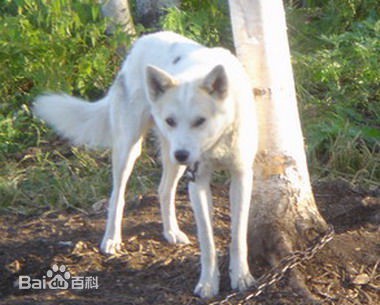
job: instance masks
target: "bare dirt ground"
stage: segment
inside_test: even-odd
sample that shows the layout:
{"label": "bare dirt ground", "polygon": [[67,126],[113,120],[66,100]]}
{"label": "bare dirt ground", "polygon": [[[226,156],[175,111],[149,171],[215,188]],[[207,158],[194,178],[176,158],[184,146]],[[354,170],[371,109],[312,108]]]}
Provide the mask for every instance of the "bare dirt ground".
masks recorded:
{"label": "bare dirt ground", "polygon": [[[50,211],[31,217],[0,215],[0,304],[71,304],[75,305],[94,304],[174,304],[194,305],[207,303],[191,294],[199,276],[199,251],[195,235],[196,230],[191,209],[188,203],[185,189],[180,190],[177,206],[181,226],[190,237],[193,244],[184,246],[170,245],[163,239],[157,195],[153,194],[144,195],[139,202],[130,202],[125,214],[123,232],[124,247],[121,255],[108,257],[99,253],[98,247],[105,225],[105,211],[82,213],[77,211],[65,212]],[[318,183],[314,187],[318,206],[328,222],[334,225],[336,232],[335,238],[311,260],[304,263],[298,268],[305,276],[307,286],[321,304],[347,305],[380,305],[380,189],[371,192],[351,188],[347,183],[339,182]],[[54,264],[66,266],[72,276],[87,276],[98,277],[98,289],[19,290],[18,285],[19,275],[28,275],[34,279],[42,279]],[[221,292],[224,296],[230,292],[227,268],[228,264],[229,220],[225,187],[217,186],[214,199],[216,204],[215,215],[217,241],[222,275]],[[252,301],[246,304],[278,305],[305,304],[301,297],[292,292],[286,278]],[[252,269],[255,276],[261,276],[268,268],[258,262],[252,262]],[[228,304],[237,304],[233,300]]]}

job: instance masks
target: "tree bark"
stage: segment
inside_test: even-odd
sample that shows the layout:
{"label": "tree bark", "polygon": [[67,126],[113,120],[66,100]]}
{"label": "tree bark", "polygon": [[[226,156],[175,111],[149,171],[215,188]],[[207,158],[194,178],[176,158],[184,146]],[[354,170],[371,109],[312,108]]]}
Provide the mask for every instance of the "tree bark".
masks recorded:
{"label": "tree bark", "polygon": [[[302,249],[315,235],[323,232],[327,229],[327,225],[317,208],[312,191],[304,148],[303,138],[298,111],[286,26],[284,8],[281,0],[229,0],[234,39],[237,55],[242,62],[251,79],[255,94],[258,112],[259,136],[259,148],[254,167],[254,188],[251,206],[249,232],[250,257],[262,256],[272,265],[276,265],[282,257],[289,254],[296,249]],[[296,272],[293,276],[295,288],[301,290],[306,297],[312,298]]]}
{"label": "tree bark", "polygon": [[109,17],[112,21],[113,24],[108,27],[107,33],[111,34],[114,31],[115,25],[120,25],[123,27],[123,31],[131,35],[135,35],[135,30],[133,20],[130,10],[128,0],[100,0],[102,7],[102,12],[105,17]]}
{"label": "tree bark", "polygon": [[164,12],[165,9],[176,6],[179,7],[181,0],[137,0],[136,3],[136,7],[137,15],[139,20],[137,20],[146,27],[150,27],[157,26],[157,23],[160,17]]}

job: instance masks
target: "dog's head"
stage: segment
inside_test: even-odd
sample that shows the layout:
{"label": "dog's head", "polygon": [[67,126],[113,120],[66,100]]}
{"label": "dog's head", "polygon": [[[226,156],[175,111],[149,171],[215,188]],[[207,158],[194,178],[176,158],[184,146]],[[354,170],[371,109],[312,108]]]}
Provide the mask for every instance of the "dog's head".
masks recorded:
{"label": "dog's head", "polygon": [[146,70],[146,86],[147,94],[151,103],[153,117],[160,132],[170,145],[170,158],[175,163],[191,165],[200,160],[202,153],[209,149],[216,143],[231,120],[233,113],[228,111],[227,102],[229,97],[227,76],[223,65],[217,65],[208,73],[190,81],[181,81],[176,79],[166,72],[156,67],[148,66]]}

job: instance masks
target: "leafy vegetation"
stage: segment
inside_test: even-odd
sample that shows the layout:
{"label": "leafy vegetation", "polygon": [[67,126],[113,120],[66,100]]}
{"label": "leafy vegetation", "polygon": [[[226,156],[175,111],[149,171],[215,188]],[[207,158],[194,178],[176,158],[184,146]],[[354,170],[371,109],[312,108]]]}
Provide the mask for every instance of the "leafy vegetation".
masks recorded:
{"label": "leafy vegetation", "polygon": [[105,35],[106,22],[101,15],[99,6],[95,0],[76,1],[72,0],[51,1],[47,0],[25,0],[11,1],[7,0],[2,3],[0,10],[0,61],[1,65],[0,78],[1,83],[0,92],[1,99],[0,118],[0,153],[13,153],[32,145],[36,145],[41,125],[31,121],[30,102],[36,95],[48,90],[55,91],[70,92],[83,96],[93,98],[103,94],[113,77],[121,59],[116,56],[116,49],[120,42],[122,37],[119,32],[111,39]]}
{"label": "leafy vegetation", "polygon": [[[0,83],[0,209],[14,210],[20,213],[30,213],[42,207],[51,208],[82,208],[107,196],[110,185],[110,167],[107,152],[89,152],[83,149],[71,149],[61,142],[54,146],[48,143],[56,142],[56,136],[43,124],[32,117],[31,103],[35,96],[47,91],[59,91],[81,96],[93,100],[104,94],[118,70],[123,57],[119,55],[118,49],[120,45],[129,45],[134,38],[117,31],[111,36],[106,36],[107,21],[101,15],[98,0],[1,0],[0,5]],[[339,176],[354,182],[380,185],[380,73],[380,14],[377,0],[309,0],[298,6],[292,5],[302,1],[287,1],[288,20],[297,89],[312,173],[318,176]],[[181,8],[172,8],[161,18],[160,27],[178,32],[209,46],[220,45],[233,49],[233,44],[226,1],[209,1],[183,0]],[[134,196],[156,184],[159,176],[159,167],[146,154],[131,182],[130,195]],[[139,27],[143,31],[152,31]]]}
{"label": "leafy vegetation", "polygon": [[320,174],[340,176],[357,181],[380,181],[380,76],[379,72],[380,60],[380,11],[376,1],[340,0],[338,1],[329,1],[323,5],[313,1],[317,6],[310,4],[308,9],[289,10],[289,21],[295,20],[296,24],[291,24],[291,32],[296,80],[306,136],[311,166]]}
{"label": "leafy vegetation", "polygon": [[117,47],[123,44],[129,44],[131,39],[118,30],[111,38],[105,35],[107,21],[102,18],[99,5],[96,0],[60,0],[56,1],[44,0],[1,1],[0,10],[0,73],[0,94],[1,98],[0,109],[0,206],[23,213],[28,213],[40,208],[77,207],[93,202],[108,193],[109,185],[109,162],[101,162],[101,154],[90,153],[75,149],[66,157],[60,153],[64,146],[56,150],[52,147],[46,147],[45,143],[53,139],[53,134],[40,122],[34,119],[31,112],[31,103],[35,96],[47,91],[66,92],[94,99],[104,94],[118,69],[123,56],[118,56]]}
{"label": "leafy vegetation", "polygon": [[211,0],[213,1],[197,1],[183,0],[181,8],[170,8],[165,16],[161,20],[161,27],[166,30],[171,30],[186,36],[207,46],[223,46],[232,49],[233,47],[232,36],[227,1]]}

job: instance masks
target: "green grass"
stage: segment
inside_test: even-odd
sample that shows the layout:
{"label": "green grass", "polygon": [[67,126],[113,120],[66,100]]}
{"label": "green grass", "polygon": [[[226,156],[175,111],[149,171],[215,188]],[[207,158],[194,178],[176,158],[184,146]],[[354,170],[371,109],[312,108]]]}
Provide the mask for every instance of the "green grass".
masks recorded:
{"label": "green grass", "polygon": [[[109,151],[97,152],[87,150],[80,148],[70,148],[64,145],[53,149],[47,145],[43,150],[39,148],[34,148],[24,153],[21,160],[8,162],[2,162],[0,172],[0,193],[1,203],[0,208],[17,213],[26,215],[41,212],[52,209],[78,209],[84,211],[91,211],[91,205],[100,200],[108,198],[112,182],[111,175],[110,156]],[[149,192],[157,185],[160,174],[158,164],[144,153],[141,159],[136,165],[135,171],[130,180],[128,189],[127,200],[133,200],[140,195]]]}
{"label": "green grass", "polygon": [[[110,153],[106,151],[95,152],[71,147],[58,141],[51,130],[31,115],[31,104],[36,95],[49,91],[64,92],[94,100],[104,94],[115,76],[123,59],[117,51],[119,45],[129,45],[135,37],[128,37],[119,30],[111,37],[106,35],[107,22],[101,16],[98,0],[1,0],[0,5],[0,106],[0,210],[24,214],[34,213],[48,209],[78,209],[87,210],[93,203],[109,196],[111,185]],[[307,152],[312,175],[318,177],[342,177],[354,183],[379,186],[380,176],[380,73],[380,14],[377,0],[340,0],[330,1],[308,0],[306,8],[287,7],[287,12],[293,62],[297,86],[298,98],[307,146]],[[233,45],[227,6],[220,1],[206,1],[184,0],[180,9],[170,9],[160,22],[161,28],[176,31],[209,46],[220,45],[232,49]],[[129,185],[128,199],[132,200],[140,194],[155,191],[160,175],[160,170],[155,150],[152,145],[148,145],[148,150],[138,163]]]}
{"label": "green grass", "polygon": [[26,155],[18,162],[5,163],[1,169],[0,188],[0,195],[2,199],[2,207],[22,214],[26,214],[43,211],[47,209],[76,208],[80,207],[84,208],[92,202],[96,202],[100,198],[106,197],[108,192],[105,188],[106,183],[109,182],[109,165],[98,156],[74,150],[76,158],[69,158],[61,154],[58,150],[51,152],[42,152],[38,149]]}

